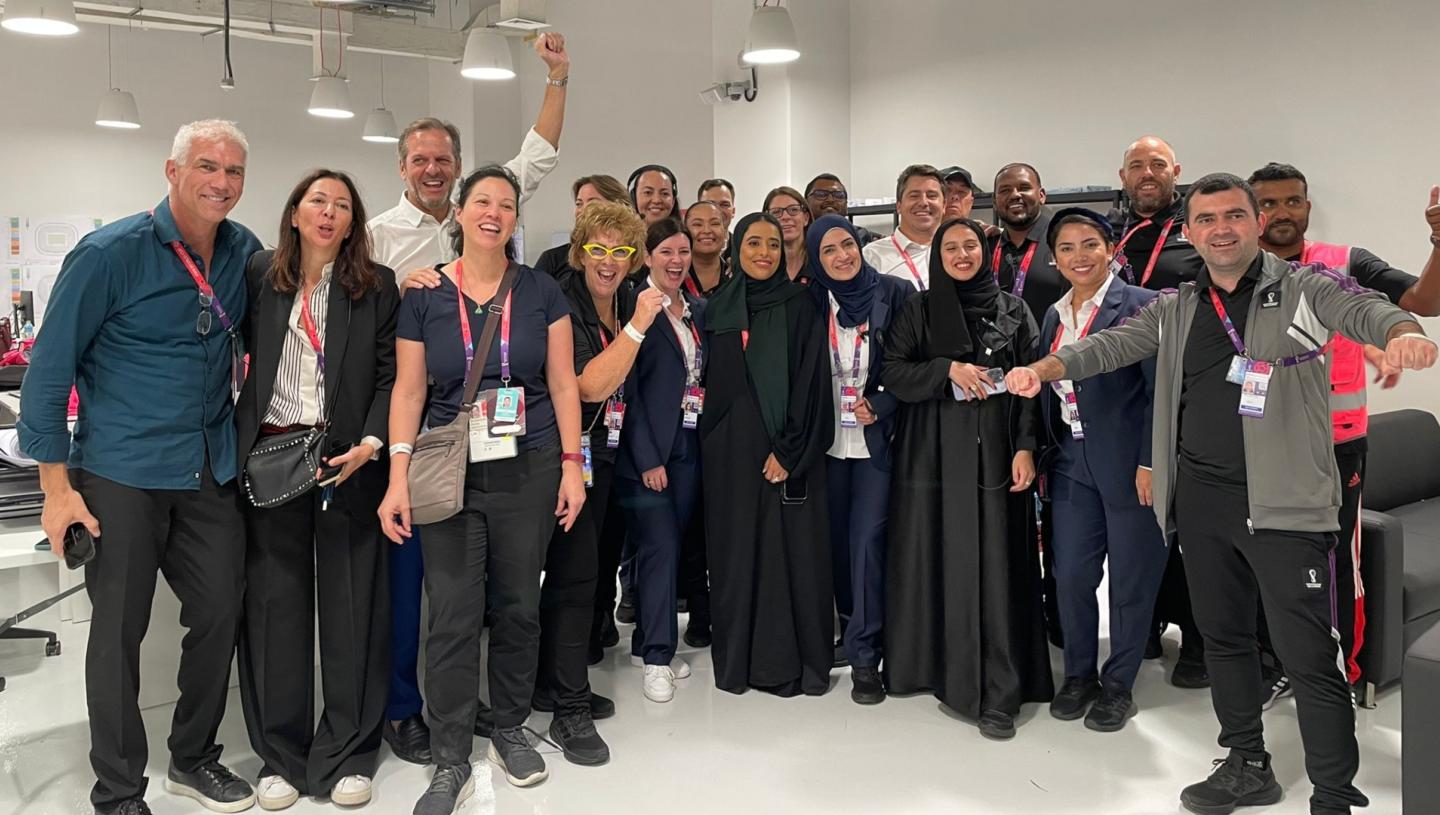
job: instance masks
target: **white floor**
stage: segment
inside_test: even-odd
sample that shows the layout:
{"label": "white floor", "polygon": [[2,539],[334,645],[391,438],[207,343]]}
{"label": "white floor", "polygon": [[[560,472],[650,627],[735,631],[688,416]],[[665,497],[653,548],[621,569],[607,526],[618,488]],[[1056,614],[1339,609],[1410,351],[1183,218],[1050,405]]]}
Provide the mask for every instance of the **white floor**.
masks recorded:
{"label": "white floor", "polygon": [[[685,654],[695,669],[668,704],[651,704],[640,695],[640,675],[622,644],[590,673],[595,690],[617,699],[618,716],[598,724],[614,756],[608,766],[589,768],[567,764],[560,755],[547,755],[552,777],[532,790],[513,789],[483,761],[484,745],[477,739],[477,792],[460,813],[685,813],[979,813],[1150,815],[1179,812],[1178,791],[1207,774],[1219,751],[1208,691],[1181,691],[1164,682],[1166,665],[1145,663],[1135,693],[1141,711],[1120,734],[1100,734],[1050,717],[1043,705],[1026,706],[1015,740],[999,744],[982,739],[973,726],[950,716],[930,697],[893,698],[874,708],[851,703],[848,670],[835,670],[832,691],[821,698],[779,699],[753,691],[741,697],[715,690],[708,651]],[[90,774],[83,679],[85,625],[62,625],[63,654],[45,659],[37,642],[0,642],[0,672],[10,683],[0,698],[0,813],[22,815],[89,813]],[[1383,694],[1378,709],[1358,712],[1362,763],[1358,784],[1373,800],[1368,813],[1400,813],[1400,693]],[[1304,776],[1293,700],[1285,700],[1266,715],[1268,741],[1287,798],[1265,813],[1306,814],[1309,785]],[[428,781],[429,770],[395,760],[385,747],[369,812],[407,814]],[[151,750],[149,803],[157,815],[206,812],[197,805],[162,792],[170,705],[144,712]],[[234,691],[220,735],[228,765],[251,779],[260,767],[248,744]],[[302,799],[291,813],[337,813],[328,801]],[[536,713],[529,724],[543,733],[550,716]],[[1167,657],[1173,657],[1177,643],[1167,639]]]}

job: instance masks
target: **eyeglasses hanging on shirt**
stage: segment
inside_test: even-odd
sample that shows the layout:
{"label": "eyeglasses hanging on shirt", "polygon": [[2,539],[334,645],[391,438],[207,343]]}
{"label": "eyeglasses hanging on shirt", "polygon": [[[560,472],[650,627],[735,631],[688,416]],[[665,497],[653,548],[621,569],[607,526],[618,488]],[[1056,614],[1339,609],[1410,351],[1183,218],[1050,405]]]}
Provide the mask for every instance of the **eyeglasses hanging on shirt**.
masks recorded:
{"label": "eyeglasses hanging on shirt", "polygon": [[200,311],[196,321],[196,332],[202,338],[207,337],[213,329],[213,315],[218,318],[224,331],[229,335],[229,349],[231,357],[231,384],[232,400],[237,402],[244,382],[246,367],[243,341],[213,289],[179,240],[170,242],[170,246],[197,286]]}

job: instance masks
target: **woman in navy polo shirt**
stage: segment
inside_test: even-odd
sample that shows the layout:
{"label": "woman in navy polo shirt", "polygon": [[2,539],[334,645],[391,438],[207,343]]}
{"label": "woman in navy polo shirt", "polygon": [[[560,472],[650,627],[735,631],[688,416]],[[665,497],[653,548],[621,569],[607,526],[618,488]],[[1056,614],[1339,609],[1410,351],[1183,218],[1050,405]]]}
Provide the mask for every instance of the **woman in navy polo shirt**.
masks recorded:
{"label": "woman in navy polo shirt", "polygon": [[[452,422],[461,408],[468,355],[484,354],[480,392],[495,409],[495,423],[477,412],[479,432],[491,437],[480,445],[473,429],[462,510],[453,517],[426,526],[421,542],[426,565],[425,587],[429,600],[425,687],[436,770],[421,804],[451,809],[473,792],[470,759],[478,682],[479,634],[488,599],[492,625],[487,675],[496,724],[488,754],[514,785],[527,786],[545,780],[546,768],[522,727],[529,713],[538,659],[540,576],[556,520],[568,531],[584,503],[579,395],[574,366],[570,310],[564,293],[554,280],[512,261],[511,241],[518,215],[519,186],[505,169],[490,165],[474,172],[461,184],[455,239],[458,261],[438,267],[443,277],[438,288],[408,290],[401,304],[397,328],[397,373],[390,418],[392,460],[389,489],[379,511],[388,538],[403,546],[410,532],[409,450],[421,425],[436,428]],[[506,432],[500,407],[519,401],[524,431]],[[488,349],[477,347],[487,319],[501,318]],[[503,303],[492,302],[507,273],[514,275],[513,287]]]}

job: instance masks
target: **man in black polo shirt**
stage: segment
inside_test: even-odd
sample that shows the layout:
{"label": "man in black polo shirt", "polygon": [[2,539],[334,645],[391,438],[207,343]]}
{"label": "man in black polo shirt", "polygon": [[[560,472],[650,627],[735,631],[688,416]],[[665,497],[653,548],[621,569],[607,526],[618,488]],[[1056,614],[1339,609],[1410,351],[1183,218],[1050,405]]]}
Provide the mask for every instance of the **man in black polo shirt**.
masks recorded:
{"label": "man in black polo shirt", "polygon": [[1013,163],[1000,168],[994,179],[994,208],[1003,228],[1003,235],[993,244],[992,263],[1000,288],[1024,299],[1038,325],[1042,324],[1047,309],[1070,288],[1056,267],[1046,239],[1051,216],[1044,209],[1046,195],[1038,172],[1031,164]]}

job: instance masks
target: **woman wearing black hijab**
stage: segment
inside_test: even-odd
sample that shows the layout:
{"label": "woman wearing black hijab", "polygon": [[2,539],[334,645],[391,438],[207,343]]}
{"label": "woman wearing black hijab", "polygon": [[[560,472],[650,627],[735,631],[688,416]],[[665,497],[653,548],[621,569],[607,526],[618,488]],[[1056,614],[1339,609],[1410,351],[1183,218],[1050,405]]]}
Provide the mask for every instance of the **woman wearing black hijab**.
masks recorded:
{"label": "woman wearing black hijab", "polygon": [[828,324],[829,391],[836,430],[826,461],[833,583],[845,657],[852,668],[852,699],[862,705],[882,702],[886,695],[879,673],[883,645],[885,538],[890,494],[891,448],[898,400],[882,386],[882,362],[890,325],[915,287],[894,276],[882,276],[861,257],[859,233],[847,218],[832,214],[819,218],[805,234],[811,290]]}
{"label": "woman wearing black hijab", "polygon": [[1039,426],[1035,401],[986,392],[1001,379],[984,375],[988,369],[1022,366],[1037,358],[1037,328],[1023,300],[1000,291],[987,261],[982,225],[960,218],[941,225],[931,246],[930,289],[906,303],[891,329],[884,359],[886,389],[901,401],[893,447],[894,469],[886,580],[885,675],[891,693],[930,692],[959,714],[977,721],[983,736],[1010,739],[1022,703],[1049,701],[1054,693],[1044,630],[1032,506],[1028,506]]}
{"label": "woman wearing black hijab", "polygon": [[706,532],[713,614],[712,654],[717,688],[738,694],[751,687],[784,696],[825,693],[833,659],[831,569],[828,551],[825,456],[833,437],[824,326],[813,298],[786,274],[780,224],[767,214],[755,213],[740,219],[731,242],[736,274],[709,299],[707,310],[709,358],[704,406],[699,426],[706,503]]}

